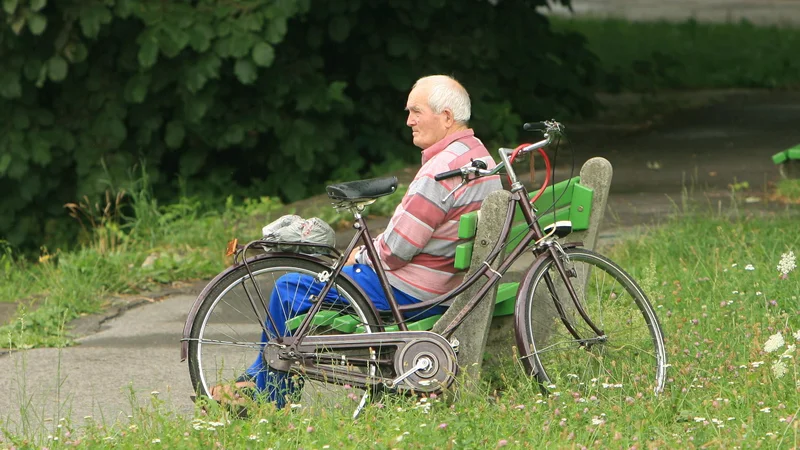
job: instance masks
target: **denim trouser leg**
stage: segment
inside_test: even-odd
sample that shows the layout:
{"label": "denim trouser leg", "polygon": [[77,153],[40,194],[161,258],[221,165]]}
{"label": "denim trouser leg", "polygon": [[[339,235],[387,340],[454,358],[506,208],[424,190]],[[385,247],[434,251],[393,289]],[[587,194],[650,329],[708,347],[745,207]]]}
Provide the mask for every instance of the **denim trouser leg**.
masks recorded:
{"label": "denim trouser leg", "polygon": [[[270,296],[269,307],[270,313],[276,324],[275,328],[267,319],[266,328],[272,336],[289,335],[285,326],[286,321],[310,310],[312,304],[309,299],[313,295],[318,295],[324,285],[310,275],[288,274],[278,278],[275,288]],[[247,369],[246,374],[254,379],[259,392],[266,391],[268,400],[276,403],[279,409],[285,406],[287,394],[292,393],[292,383],[287,373],[270,369],[264,362],[260,352],[254,363]],[[341,271],[349,276],[362,289],[378,310],[385,311],[390,309],[378,277],[372,268],[366,265],[358,264],[344,267]],[[420,301],[398,290],[393,288],[393,293],[399,305],[403,305]],[[347,299],[340,297],[336,289],[331,289],[323,301],[331,303],[336,302],[347,304]],[[415,319],[419,319],[444,312],[445,307],[437,307],[420,314],[412,313]],[[268,336],[262,332],[262,342],[268,342]]]}

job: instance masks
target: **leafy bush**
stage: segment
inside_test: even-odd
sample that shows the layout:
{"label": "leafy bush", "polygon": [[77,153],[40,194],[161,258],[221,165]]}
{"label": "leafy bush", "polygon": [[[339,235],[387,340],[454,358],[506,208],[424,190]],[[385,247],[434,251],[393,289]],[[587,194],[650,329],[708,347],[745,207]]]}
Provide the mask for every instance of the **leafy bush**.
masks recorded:
{"label": "leafy bush", "polygon": [[479,0],[345,1],[280,0],[263,2],[105,0],[101,2],[58,2],[43,0],[3,0],[1,16],[0,45],[4,63],[0,69],[0,187],[0,235],[17,247],[65,241],[75,235],[77,225],[67,219],[63,205],[86,196],[91,205],[110,184],[125,189],[131,167],[143,162],[152,176],[154,198],[164,201],[195,195],[205,203],[214,198],[273,195],[292,201],[320,191],[327,181],[359,178],[374,166],[417,159],[404,124],[403,108],[408,89],[418,76],[446,72],[463,81],[474,99],[474,125],[484,139],[506,143],[514,140],[522,120],[592,111],[587,89],[594,74],[594,60],[577,34],[552,32],[546,19],[533,9],[545,0],[515,2]]}

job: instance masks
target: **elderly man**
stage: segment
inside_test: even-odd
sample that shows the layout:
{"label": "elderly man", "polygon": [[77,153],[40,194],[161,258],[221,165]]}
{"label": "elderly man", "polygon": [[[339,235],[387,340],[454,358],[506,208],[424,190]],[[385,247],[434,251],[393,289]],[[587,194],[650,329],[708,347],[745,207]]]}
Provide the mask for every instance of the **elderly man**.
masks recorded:
{"label": "elderly man", "polygon": [[[431,299],[457,288],[464,275],[453,267],[459,219],[462,214],[476,210],[491,192],[503,188],[498,176],[484,177],[469,184],[443,202],[448,193],[459,183],[461,179],[433,180],[436,174],[461,167],[473,160],[483,160],[491,170],[495,163],[485,147],[468,126],[471,113],[470,99],[465,89],[453,78],[440,74],[419,79],[412,88],[405,108],[408,112],[406,124],[411,128],[413,144],[421,149],[422,165],[384,232],[375,238],[375,246],[397,302],[402,305]],[[371,261],[362,247],[349,256],[343,272],[360,286],[379,310],[390,310],[389,305]],[[237,387],[254,387],[259,391],[268,390],[269,398],[281,407],[286,401],[283,394],[291,390],[286,374],[268,371],[260,356],[237,383]],[[311,303],[308,299],[293,299],[291,295],[276,295],[274,291],[268,308],[279,328],[284,328],[287,310],[295,316],[310,310]],[[319,289],[311,276],[298,276],[281,284],[275,291],[317,294]],[[220,400],[232,395],[228,387],[216,386],[212,391],[213,398]],[[273,330],[269,323],[270,332],[285,335],[286,329]],[[426,315],[441,313],[441,308],[426,311]]]}

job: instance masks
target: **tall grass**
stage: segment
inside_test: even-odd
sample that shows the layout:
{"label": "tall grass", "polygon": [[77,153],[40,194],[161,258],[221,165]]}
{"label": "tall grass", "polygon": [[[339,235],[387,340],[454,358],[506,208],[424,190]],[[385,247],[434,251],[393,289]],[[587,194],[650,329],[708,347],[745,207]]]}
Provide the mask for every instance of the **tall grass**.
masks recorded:
{"label": "tall grass", "polygon": [[37,262],[27,262],[14,256],[6,246],[0,256],[0,297],[7,301],[19,301],[18,320],[0,329],[0,336],[10,336],[11,347],[62,346],[71,343],[69,335],[59,332],[62,325],[79,316],[97,312],[108,306],[111,296],[131,294],[154,289],[169,282],[211,278],[229,263],[225,256],[226,242],[235,237],[246,240],[257,238],[261,228],[282,204],[271,198],[252,199],[238,205],[229,199],[222,213],[206,211],[196,199],[184,198],[172,205],[159,206],[150,193],[147,180],[144,176],[135,190],[125,195],[126,204],[134,214],[119,214],[120,203],[118,194],[109,196],[113,203],[94,207],[87,202],[71,205],[74,215],[85,218],[85,244],[77,250],[69,252],[49,252],[45,248]]}

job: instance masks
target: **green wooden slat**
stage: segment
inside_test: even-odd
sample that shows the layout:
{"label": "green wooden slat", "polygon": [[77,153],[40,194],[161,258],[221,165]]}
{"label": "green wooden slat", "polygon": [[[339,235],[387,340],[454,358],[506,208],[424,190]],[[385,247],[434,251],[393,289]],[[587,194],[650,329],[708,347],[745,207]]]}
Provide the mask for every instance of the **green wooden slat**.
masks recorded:
{"label": "green wooden slat", "polygon": [[772,156],[772,159],[775,164],[781,164],[785,162],[788,158],[788,150],[780,152]]}
{"label": "green wooden slat", "polygon": [[569,220],[572,222],[573,231],[584,230],[588,229],[589,223],[589,219],[592,207],[593,190],[582,185],[576,184],[573,193],[573,199],[570,208]]}
{"label": "green wooden slat", "polygon": [[[330,325],[335,317],[339,315],[339,313],[335,311],[326,310],[324,311],[319,311],[314,317],[312,324],[319,326]],[[286,328],[290,330],[294,330],[298,328],[306,316],[306,314],[302,314],[286,321]]]}
{"label": "green wooden slat", "polygon": [[[556,201],[556,208],[560,208],[570,204],[572,200],[574,186],[580,181],[580,177],[574,177],[571,179],[560,182],[553,186],[547,188],[540,198],[533,204],[538,210],[543,211],[551,207],[555,199]],[[530,195],[530,199],[534,197],[535,193]]]}
{"label": "green wooden slat", "polygon": [[[527,224],[523,223],[513,226],[509,234],[509,242],[506,247],[506,253],[510,253],[521,241],[527,228]],[[561,220],[568,220],[570,217],[570,208],[563,208],[556,211],[555,218],[556,221]],[[553,223],[554,221],[554,217],[552,211],[546,215],[539,218],[539,222],[540,226],[544,227]]]}
{"label": "green wooden slat", "polygon": [[499,285],[496,300],[495,310],[493,315],[498,316],[513,315],[515,307],[515,300],[519,284],[517,281],[512,283],[503,283]]}
{"label": "green wooden slat", "polygon": [[[360,324],[360,320],[352,315],[346,315],[337,317],[333,320],[332,327],[338,331],[345,333],[352,333],[356,331],[356,327]],[[359,332],[364,332],[364,327],[359,327],[361,331]]]}
{"label": "green wooden slat", "polygon": [[[443,315],[435,315],[430,317],[416,321],[411,322],[407,324],[409,331],[427,331],[431,330],[433,326]],[[399,330],[399,327],[396,325],[393,325],[385,327],[385,331],[390,332],[394,332]]]}
{"label": "green wooden slat", "polygon": [[467,239],[474,238],[476,233],[478,218],[477,211],[473,211],[462,215],[459,221],[458,236],[459,239]]}
{"label": "green wooden slat", "polygon": [[800,160],[800,145],[790,149],[787,151],[788,155],[788,158],[792,160]]}
{"label": "green wooden slat", "polygon": [[456,248],[454,267],[459,270],[468,269],[470,266],[474,243],[472,242],[464,242],[466,243],[459,244]]}

